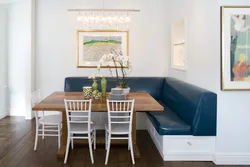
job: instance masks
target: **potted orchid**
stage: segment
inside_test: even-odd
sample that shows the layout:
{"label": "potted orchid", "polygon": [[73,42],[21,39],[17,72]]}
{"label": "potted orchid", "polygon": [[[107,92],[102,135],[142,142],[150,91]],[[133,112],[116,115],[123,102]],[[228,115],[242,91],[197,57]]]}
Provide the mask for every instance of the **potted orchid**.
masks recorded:
{"label": "potted orchid", "polygon": [[[113,62],[115,69],[116,80],[116,84],[118,88],[122,88],[124,93],[126,94],[129,93],[130,89],[127,84],[127,76],[132,70],[132,68],[130,60],[128,56],[123,56],[121,52],[119,53],[117,52],[113,49],[111,49],[111,53],[107,54],[104,54],[101,58],[97,66],[98,71],[100,71],[101,65],[103,65],[106,61],[110,61]],[[122,76],[120,78],[119,73],[119,67],[121,72],[120,72]],[[111,75],[114,75],[110,67],[110,71]]]}

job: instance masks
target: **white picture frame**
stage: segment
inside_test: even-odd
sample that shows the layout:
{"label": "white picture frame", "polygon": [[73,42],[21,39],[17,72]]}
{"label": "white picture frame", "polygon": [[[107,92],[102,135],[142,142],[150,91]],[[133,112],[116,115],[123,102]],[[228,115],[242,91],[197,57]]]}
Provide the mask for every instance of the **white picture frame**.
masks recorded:
{"label": "white picture frame", "polygon": [[186,52],[187,48],[187,20],[184,18],[182,18],[172,24],[171,25],[171,68],[179,70],[186,71],[187,69],[187,56]]}

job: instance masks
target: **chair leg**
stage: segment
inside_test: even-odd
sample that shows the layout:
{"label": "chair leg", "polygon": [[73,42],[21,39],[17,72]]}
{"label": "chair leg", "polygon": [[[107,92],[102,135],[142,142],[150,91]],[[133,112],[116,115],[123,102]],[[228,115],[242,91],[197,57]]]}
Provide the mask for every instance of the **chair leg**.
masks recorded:
{"label": "chair leg", "polygon": [[42,139],[44,139],[44,124],[42,124]]}
{"label": "chair leg", "polygon": [[93,154],[92,147],[91,138],[91,134],[88,135],[89,148],[92,165],[94,162]]}
{"label": "chair leg", "polygon": [[109,134],[107,130],[106,129],[105,138],[105,150],[107,150],[108,144],[108,136]]}
{"label": "chair leg", "polygon": [[58,149],[60,149],[61,145],[61,134],[60,131],[61,133],[60,129],[60,125],[58,125]]}
{"label": "chair leg", "polygon": [[96,128],[94,131],[94,150],[96,150]]}
{"label": "chair leg", "polygon": [[134,155],[133,149],[133,145],[131,135],[129,135],[129,142],[131,155],[132,163],[135,164]]}
{"label": "chair leg", "polygon": [[71,140],[71,149],[74,149],[73,137]]}
{"label": "chair leg", "polygon": [[66,151],[64,160],[64,164],[68,163],[67,162],[67,161],[69,150],[70,139],[69,134],[67,140]]}
{"label": "chair leg", "polygon": [[107,165],[109,156],[110,149],[111,139],[111,134],[108,135],[107,144],[107,150],[106,154],[105,165]]}
{"label": "chair leg", "polygon": [[36,133],[35,136],[36,134],[35,139],[34,151],[36,151],[37,147],[38,137],[38,125],[36,125]]}
{"label": "chair leg", "polygon": [[105,150],[107,150],[107,131],[105,129]]}
{"label": "chair leg", "polygon": [[128,139],[128,150],[130,150],[130,143]]}

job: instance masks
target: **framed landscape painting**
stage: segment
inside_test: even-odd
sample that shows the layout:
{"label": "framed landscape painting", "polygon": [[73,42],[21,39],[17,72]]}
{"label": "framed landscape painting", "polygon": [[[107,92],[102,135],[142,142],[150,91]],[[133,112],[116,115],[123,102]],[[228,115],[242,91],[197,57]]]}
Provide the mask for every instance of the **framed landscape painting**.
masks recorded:
{"label": "framed landscape painting", "polygon": [[[112,49],[116,51],[118,53],[123,55],[128,56],[128,31],[124,30],[125,31],[107,30],[78,30],[77,33],[77,68],[96,68],[99,62],[99,61],[104,54],[110,54]],[[111,68],[115,67],[114,63],[113,63],[112,59],[111,59],[104,62],[103,63],[101,67],[104,68]]]}
{"label": "framed landscape painting", "polygon": [[250,90],[250,6],[222,6],[221,9],[221,90]]}

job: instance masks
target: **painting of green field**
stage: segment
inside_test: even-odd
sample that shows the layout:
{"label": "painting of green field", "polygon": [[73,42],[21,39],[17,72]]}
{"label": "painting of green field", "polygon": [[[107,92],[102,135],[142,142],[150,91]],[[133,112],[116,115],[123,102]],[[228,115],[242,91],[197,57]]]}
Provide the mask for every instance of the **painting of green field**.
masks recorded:
{"label": "painting of green field", "polygon": [[104,54],[109,54],[111,49],[111,48],[116,50],[117,52],[121,52],[122,38],[121,36],[83,36],[83,42],[84,56],[84,60],[86,61],[90,61],[94,62],[95,61],[99,61]]}

